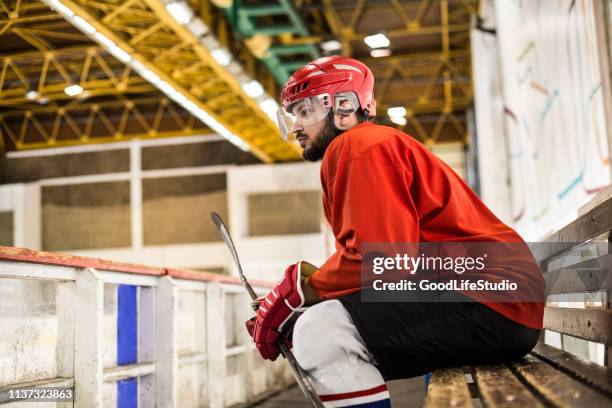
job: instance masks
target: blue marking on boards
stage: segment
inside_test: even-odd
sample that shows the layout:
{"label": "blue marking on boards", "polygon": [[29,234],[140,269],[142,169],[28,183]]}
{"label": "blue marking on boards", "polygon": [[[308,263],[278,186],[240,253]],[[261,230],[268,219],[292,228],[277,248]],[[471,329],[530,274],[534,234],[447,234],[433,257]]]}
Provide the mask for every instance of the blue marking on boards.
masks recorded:
{"label": "blue marking on boards", "polygon": [[131,285],[118,285],[118,303],[117,326],[117,364],[122,365],[133,364],[137,363],[138,348],[137,327],[138,318],[137,315],[137,286]]}
{"label": "blue marking on boards", "polygon": [[128,379],[117,381],[117,408],[137,408],[138,404],[138,383],[136,378],[128,378]]}

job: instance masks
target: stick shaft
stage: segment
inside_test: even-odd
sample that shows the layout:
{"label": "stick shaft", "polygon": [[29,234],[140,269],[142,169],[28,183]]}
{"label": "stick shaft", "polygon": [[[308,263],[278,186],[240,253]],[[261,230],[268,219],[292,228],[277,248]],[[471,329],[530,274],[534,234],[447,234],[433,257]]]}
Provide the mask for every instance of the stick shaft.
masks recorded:
{"label": "stick shaft", "polygon": [[[283,337],[278,343],[282,355],[288,362],[294,376],[300,388],[311,404],[316,408],[324,408],[309,378],[297,361],[291,350],[286,344]],[[239,273],[240,278],[252,300],[257,300],[257,295],[243,273],[236,249],[223,220],[217,213],[213,212],[211,218],[217,227],[231,254]]]}
{"label": "stick shaft", "polygon": [[254,290],[247,280],[242,270],[241,265],[235,246],[227,228],[224,222],[218,213],[212,211],[211,217],[219,232],[226,244],[231,254],[235,264],[238,270],[239,276],[242,282],[250,296],[252,300],[256,300],[257,296]]}
{"label": "stick shaft", "polygon": [[311,404],[317,408],[324,408],[324,407],[307,375],[298,363],[289,347],[281,340],[279,343],[279,347],[282,355],[288,361],[295,378],[300,388]]}

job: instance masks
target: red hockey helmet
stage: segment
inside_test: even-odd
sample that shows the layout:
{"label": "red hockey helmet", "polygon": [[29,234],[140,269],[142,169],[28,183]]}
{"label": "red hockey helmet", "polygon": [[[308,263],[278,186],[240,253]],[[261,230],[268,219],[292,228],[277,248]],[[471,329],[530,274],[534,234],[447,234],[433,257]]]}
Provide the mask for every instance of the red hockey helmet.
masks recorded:
{"label": "red hockey helmet", "polygon": [[332,106],[335,112],[346,114],[354,112],[360,107],[368,117],[373,117],[376,113],[376,105],[373,94],[374,78],[370,69],[360,61],[351,58],[339,56],[329,56],[314,60],[295,72],[287,81],[281,91],[282,106],[278,113],[279,125],[284,139],[288,140],[290,136],[297,128],[311,125],[325,118]]}

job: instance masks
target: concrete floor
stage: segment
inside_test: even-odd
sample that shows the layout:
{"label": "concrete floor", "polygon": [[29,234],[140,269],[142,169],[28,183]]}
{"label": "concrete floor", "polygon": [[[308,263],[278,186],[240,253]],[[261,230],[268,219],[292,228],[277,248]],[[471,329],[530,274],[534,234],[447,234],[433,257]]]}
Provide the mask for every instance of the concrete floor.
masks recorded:
{"label": "concrete floor", "polygon": [[[424,377],[417,377],[411,379],[391,381],[388,385],[392,401],[393,408],[413,408],[422,407],[425,396],[424,383]],[[283,407],[292,408],[310,408],[310,404],[306,400],[297,386],[295,386],[253,406],[259,408],[279,408]]]}

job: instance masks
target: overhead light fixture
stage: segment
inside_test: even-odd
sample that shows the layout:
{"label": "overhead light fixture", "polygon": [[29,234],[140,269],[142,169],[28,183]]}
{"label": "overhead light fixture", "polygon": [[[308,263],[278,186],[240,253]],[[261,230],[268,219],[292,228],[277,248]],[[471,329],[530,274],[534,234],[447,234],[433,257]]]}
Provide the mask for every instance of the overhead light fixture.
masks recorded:
{"label": "overhead light fixture", "polygon": [[90,24],[82,18],[79,16],[74,16],[71,20],[74,25],[82,31],[86,33],[86,34],[93,35],[96,31],[96,29]]}
{"label": "overhead light fixture", "polygon": [[147,68],[144,68],[143,70],[139,72],[140,75],[149,82],[158,87],[161,82],[161,81],[160,77]]}
{"label": "overhead light fixture", "polygon": [[237,61],[233,60],[226,66],[227,71],[233,75],[235,77],[239,77],[240,75],[244,73],[242,66]]}
{"label": "overhead light fixture", "polygon": [[68,86],[64,89],[64,91],[68,96],[76,96],[82,93],[83,92],[83,88],[79,85],[76,84]]}
{"label": "overhead light fixture", "polygon": [[390,117],[405,117],[407,113],[407,111],[405,107],[401,106],[395,106],[397,107],[392,107],[388,108],[387,113]]}
{"label": "overhead light fixture", "polygon": [[188,99],[179,91],[175,90],[169,94],[169,97],[182,106],[185,104]]}
{"label": "overhead light fixture", "polygon": [[48,0],[47,3],[48,5],[61,14],[66,15],[64,16],[70,17],[74,16],[74,14],[71,9],[66,6],[63,4],[58,0]]}
{"label": "overhead light fixture", "polygon": [[279,106],[277,102],[271,97],[267,97],[259,102],[259,106],[270,119],[276,124],[278,123],[277,118],[277,113]]}
{"label": "overhead light fixture", "polygon": [[109,46],[108,51],[114,56],[121,61],[125,63],[128,63],[131,59],[132,57],[124,50],[118,46],[114,45],[116,46],[110,47]]}
{"label": "overhead light fixture", "polygon": [[136,60],[132,60],[129,65],[138,73],[141,74],[146,68],[140,61]]}
{"label": "overhead light fixture", "polygon": [[37,91],[33,90],[29,90],[25,95],[26,99],[30,100],[31,101],[37,100],[39,98],[39,94]]}
{"label": "overhead light fixture", "polygon": [[166,10],[180,23],[184,25],[188,24],[192,20],[194,13],[190,6],[186,2],[182,1],[177,1],[166,4]]}
{"label": "overhead light fixture", "polygon": [[320,44],[321,49],[326,52],[331,52],[338,51],[342,49],[342,46],[340,42],[336,40],[329,40]]}
{"label": "overhead light fixture", "polygon": [[250,80],[242,85],[242,87],[245,92],[249,97],[253,98],[257,98],[261,97],[264,93],[264,90],[261,84],[256,80]]}
{"label": "overhead light fixture", "polygon": [[407,115],[407,111],[405,107],[401,106],[396,106],[388,108],[387,113],[389,117],[390,121],[398,125],[402,126],[406,125],[407,121],[406,116]]}
{"label": "overhead light fixture", "polygon": [[386,35],[382,33],[372,35],[364,37],[364,42],[372,49],[389,47],[390,43],[389,39]]}
{"label": "overhead light fixture", "polygon": [[391,50],[388,48],[381,48],[379,49],[372,49],[370,52],[370,56],[374,58],[387,57],[391,55]]}
{"label": "overhead light fixture", "polygon": [[95,39],[102,45],[107,49],[116,46],[116,44],[111,40],[103,34],[97,31],[94,35],[94,39]]}
{"label": "overhead light fixture", "polygon": [[94,39],[98,41],[109,53],[118,59],[125,63],[128,63],[132,57],[124,50],[103,34],[100,32],[95,32]]}
{"label": "overhead light fixture", "polygon": [[225,66],[229,65],[230,61],[231,61],[232,57],[230,53],[227,49],[221,47],[211,51],[211,56],[220,64],[224,66]]}
{"label": "overhead light fixture", "polygon": [[200,37],[208,33],[209,29],[209,27],[199,18],[194,18],[186,25],[190,30],[196,37]]}
{"label": "overhead light fixture", "polygon": [[157,85],[158,88],[163,92],[168,95],[174,94],[172,93],[177,91],[169,84],[165,81],[160,79],[158,84]]}
{"label": "overhead light fixture", "polygon": [[390,116],[390,121],[398,125],[403,126],[407,124],[407,120],[405,117],[401,116]]}
{"label": "overhead light fixture", "polygon": [[27,100],[39,103],[40,104],[44,104],[48,103],[49,99],[46,97],[42,97],[38,91],[34,90],[30,90],[26,92],[25,97]]}

